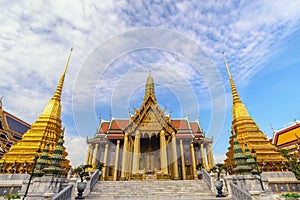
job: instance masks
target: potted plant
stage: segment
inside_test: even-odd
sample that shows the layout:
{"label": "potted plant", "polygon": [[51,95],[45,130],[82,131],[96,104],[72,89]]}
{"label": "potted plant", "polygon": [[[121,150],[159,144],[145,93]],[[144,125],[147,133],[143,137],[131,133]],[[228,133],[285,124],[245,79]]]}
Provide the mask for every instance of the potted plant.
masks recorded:
{"label": "potted plant", "polygon": [[99,161],[96,167],[98,170],[99,168],[99,174],[101,177],[102,173],[103,175],[102,168],[105,166],[103,162]]}
{"label": "potted plant", "polygon": [[74,199],[85,199],[82,196],[83,192],[85,189],[87,185],[87,182],[83,182],[89,175],[89,174],[86,170],[87,168],[91,168],[93,166],[91,165],[82,165],[78,166],[78,167],[74,169],[74,173],[76,173],[80,178],[80,182],[77,183],[78,196]]}
{"label": "potted plant", "polygon": [[196,166],[196,172],[198,176],[198,178],[202,178],[202,172],[203,164],[202,163],[198,163]]}
{"label": "potted plant", "polygon": [[215,182],[215,186],[218,192],[217,196],[215,197],[224,197],[224,195],[222,193],[223,182],[220,178],[220,175],[223,170],[226,170],[226,166],[222,163],[219,163],[215,165],[211,170],[212,171],[215,173],[217,173],[217,180]]}

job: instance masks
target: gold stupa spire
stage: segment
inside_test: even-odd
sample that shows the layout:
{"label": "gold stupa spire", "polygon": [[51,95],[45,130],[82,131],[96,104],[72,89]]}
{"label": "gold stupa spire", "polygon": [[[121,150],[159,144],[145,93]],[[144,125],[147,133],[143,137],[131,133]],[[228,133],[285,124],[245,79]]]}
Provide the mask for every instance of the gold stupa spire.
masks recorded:
{"label": "gold stupa spire", "polygon": [[69,63],[70,59],[73,49],[74,48],[71,48],[66,64],[62,75],[61,76],[61,77],[55,92],[52,98],[52,99],[56,99],[56,100],[60,101],[62,90],[65,76]]}
{"label": "gold stupa spire", "polygon": [[[50,141],[49,154],[51,155],[59,139],[62,132],[61,115],[61,95],[65,76],[71,56],[72,50],[71,48],[65,67],[53,96],[46,106],[43,112],[31,126],[31,128],[26,131],[22,137],[23,138],[10,148],[9,152],[5,153],[1,159],[0,158],[0,163],[5,163],[5,173],[9,173],[13,166],[17,173],[22,171],[25,166],[27,171],[30,171],[33,164],[36,153],[39,148],[42,152],[47,145],[47,141]],[[64,168],[68,170],[70,167],[69,162],[66,158],[67,152],[64,151],[63,153],[65,161]]]}
{"label": "gold stupa spire", "polygon": [[238,94],[233,80],[231,74],[230,69],[229,69],[225,54],[224,53],[223,51],[222,53],[224,57],[224,60],[226,67],[229,79],[230,79],[230,84],[232,92],[233,101],[234,103],[238,102],[242,102],[241,101]]}
{"label": "gold stupa spire", "polygon": [[156,101],[155,91],[154,86],[154,80],[152,76],[151,75],[151,71],[149,71],[149,74],[146,81],[145,93],[144,100],[147,100],[149,96],[154,97],[152,98]]}
{"label": "gold stupa spire", "polygon": [[[236,135],[238,141],[242,146],[243,150],[246,143],[250,150],[250,152],[255,149],[258,164],[264,162],[271,167],[265,167],[266,171],[273,170],[273,171],[280,170],[280,166],[282,165],[282,161],[287,161],[277,150],[275,146],[268,140],[266,136],[259,128],[255,122],[249,114],[247,109],[245,105],[241,101],[237,91],[227,63],[226,58],[223,51],[224,59],[230,81],[231,88],[233,101],[232,112],[232,133]],[[226,152],[227,158],[225,161],[225,165],[229,166],[233,164],[230,162],[233,158],[233,148],[229,146],[227,154]],[[230,146],[232,146],[232,141],[230,141]]]}

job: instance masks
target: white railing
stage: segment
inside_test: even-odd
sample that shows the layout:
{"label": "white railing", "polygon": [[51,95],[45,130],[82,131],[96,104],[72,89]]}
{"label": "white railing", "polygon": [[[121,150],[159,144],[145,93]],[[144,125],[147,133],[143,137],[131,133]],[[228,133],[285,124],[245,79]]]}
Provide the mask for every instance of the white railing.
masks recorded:
{"label": "white railing", "polygon": [[100,174],[99,171],[99,169],[96,169],[92,176],[90,180],[90,189],[91,191],[97,182],[98,182]]}
{"label": "white railing", "polygon": [[212,187],[212,183],[210,174],[204,169],[202,169],[202,176],[204,181],[208,186],[210,189]]}
{"label": "white railing", "polygon": [[73,192],[73,185],[71,184],[69,185],[56,195],[52,200],[71,200],[71,199]]}
{"label": "white railing", "polygon": [[246,191],[241,188],[232,182],[230,182],[231,192],[232,190],[232,196],[233,200],[252,200],[252,198],[250,194]]}

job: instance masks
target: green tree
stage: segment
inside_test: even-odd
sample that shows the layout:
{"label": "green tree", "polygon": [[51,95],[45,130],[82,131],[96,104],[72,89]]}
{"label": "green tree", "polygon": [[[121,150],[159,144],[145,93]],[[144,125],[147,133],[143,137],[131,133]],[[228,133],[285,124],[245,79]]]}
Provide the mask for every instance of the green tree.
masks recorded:
{"label": "green tree", "polygon": [[297,161],[297,157],[293,155],[290,155],[288,151],[289,150],[283,149],[278,149],[279,153],[280,151],[284,157],[287,158],[291,166],[292,171],[295,175],[298,180],[300,180],[300,166]]}

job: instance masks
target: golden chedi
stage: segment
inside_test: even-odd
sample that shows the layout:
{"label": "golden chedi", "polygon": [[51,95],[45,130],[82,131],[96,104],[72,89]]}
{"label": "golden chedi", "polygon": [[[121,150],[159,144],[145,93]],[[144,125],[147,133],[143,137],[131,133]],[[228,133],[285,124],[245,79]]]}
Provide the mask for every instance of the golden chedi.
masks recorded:
{"label": "golden chedi", "polygon": [[[66,72],[69,62],[72,51],[72,48],[68,57],[66,65],[53,96],[46,106],[43,112],[31,126],[31,128],[26,131],[22,137],[23,138],[10,148],[9,152],[4,154],[0,161],[0,167],[1,173],[27,173],[31,171],[33,166],[34,160],[38,150],[43,151],[49,140],[49,157],[51,156],[60,137],[62,133],[61,112],[61,97],[64,80]],[[68,154],[63,146],[63,157],[62,168],[65,168],[65,173],[70,169],[69,160],[65,158]]]}
{"label": "golden chedi", "polygon": [[[253,156],[256,156],[257,163],[260,171],[280,171],[283,169],[287,169],[287,159],[283,157],[281,153],[277,151],[277,148],[269,141],[264,133],[260,130],[258,126],[249,114],[245,106],[240,99],[238,94],[227,63],[225,56],[224,55],[224,59],[229,77],[232,94],[233,101],[232,112],[232,134],[236,134],[238,141],[242,147],[243,151],[245,151],[245,143],[248,147]],[[233,155],[232,140],[230,143],[231,146],[228,149],[227,155],[227,159],[225,161],[225,165],[230,168],[233,168],[235,163],[233,163]]]}

